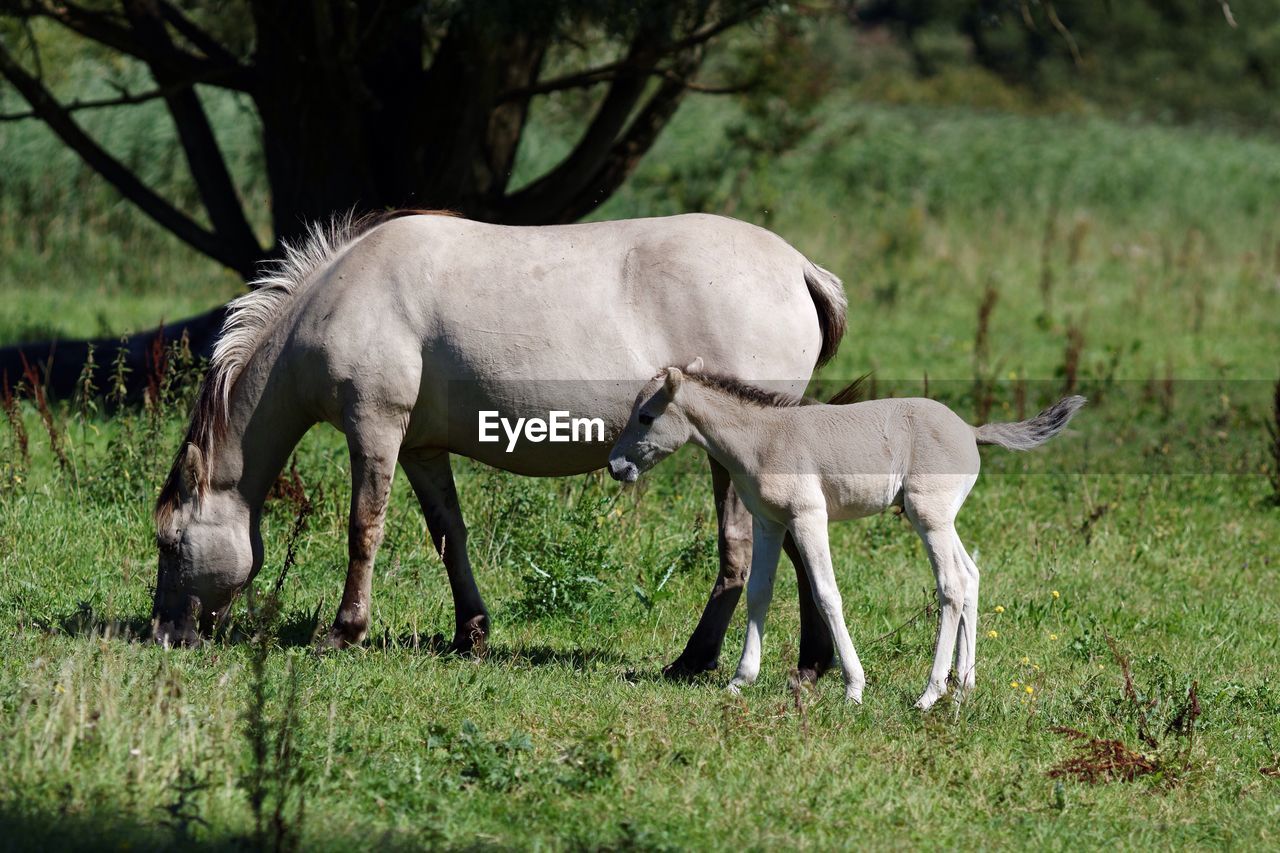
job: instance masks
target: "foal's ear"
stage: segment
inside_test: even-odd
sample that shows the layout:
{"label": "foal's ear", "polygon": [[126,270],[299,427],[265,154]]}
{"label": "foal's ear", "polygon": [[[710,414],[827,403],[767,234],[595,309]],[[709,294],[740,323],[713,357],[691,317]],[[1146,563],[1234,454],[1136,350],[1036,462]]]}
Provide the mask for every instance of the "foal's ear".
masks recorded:
{"label": "foal's ear", "polygon": [[677,367],[667,367],[664,388],[668,396],[673,398],[683,380],[683,374]]}
{"label": "foal's ear", "polygon": [[686,367],[684,372],[689,374],[698,373],[702,373],[704,365],[702,357],[697,357]]}
{"label": "foal's ear", "polygon": [[182,498],[187,499],[194,497],[198,492],[201,483],[206,480],[205,463],[202,452],[195,444],[187,443],[184,449],[180,466],[180,482]]}

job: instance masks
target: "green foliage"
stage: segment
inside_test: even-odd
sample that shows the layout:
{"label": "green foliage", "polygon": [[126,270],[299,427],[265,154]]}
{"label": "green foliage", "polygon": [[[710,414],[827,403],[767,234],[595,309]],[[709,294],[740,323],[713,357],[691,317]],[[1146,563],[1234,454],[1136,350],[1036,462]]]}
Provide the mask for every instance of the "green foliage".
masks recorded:
{"label": "green foliage", "polygon": [[[1091,402],[1066,436],[1034,455],[990,453],[958,525],[983,573],[977,691],[968,704],[921,717],[909,708],[924,679],[935,628],[921,606],[933,598],[932,575],[910,526],[893,514],[831,527],[832,552],[850,626],[870,678],[864,707],[848,708],[833,677],[797,695],[788,690],[799,622],[792,573],[780,570],[759,685],[731,700],[718,689],[739,648],[742,614],[731,624],[719,674],[696,686],[669,685],[658,675],[686,640],[717,569],[707,467],[698,453],[679,453],[627,491],[600,477],[537,481],[456,462],[475,572],[494,616],[494,634],[482,659],[435,656],[421,639],[453,625],[448,585],[407,482],[396,481],[374,585],[373,631],[364,649],[313,657],[311,630],[333,614],[345,566],[350,463],[341,437],[321,427],[298,447],[296,472],[313,509],[271,621],[245,616],[205,648],[165,651],[129,639],[145,632],[156,571],[150,506],[182,434],[192,381],[175,379],[150,407],[86,395],[50,409],[69,467],[61,468],[31,394],[16,393],[0,437],[0,641],[0,825],[10,846],[160,848],[185,840],[217,848],[265,836],[317,850],[365,846],[655,848],[922,846],[1248,847],[1272,843],[1280,741],[1274,544],[1280,535],[1268,474],[1280,302],[1273,200],[1280,195],[1280,146],[1267,137],[1111,121],[1099,115],[1042,116],[1005,80],[983,71],[974,96],[1019,113],[931,105],[913,81],[908,105],[866,103],[839,85],[817,98],[803,132],[771,137],[768,112],[722,100],[690,100],[639,175],[600,215],[673,213],[689,199],[769,225],[847,282],[851,330],[824,377],[832,386],[872,369],[877,396],[930,393],[971,418],[976,314],[988,284],[1001,293],[986,338],[992,418],[1009,419],[1060,394],[1069,328],[1082,334],[1073,372]],[[17,214],[0,222],[2,340],[38,322],[71,334],[150,323],[217,296],[218,278],[92,191],[76,207],[68,188],[32,204],[45,244]],[[1046,775],[1075,752],[1054,726],[1118,741],[1172,772],[1097,784]],[[298,508],[277,498],[263,512],[264,595],[285,564]],[[1193,739],[1170,732],[1195,681],[1201,707]],[[945,76],[955,47],[937,33],[931,50]],[[75,170],[46,150],[53,186]],[[1107,637],[1129,658],[1132,694]],[[287,833],[271,835],[278,801]],[[23,168],[38,178],[39,150]]]}
{"label": "green foliage", "polygon": [[498,740],[485,737],[471,720],[465,720],[456,733],[438,725],[432,727],[426,744],[428,751],[437,753],[453,771],[444,776],[446,784],[460,790],[473,786],[490,791],[508,791],[522,784],[529,776],[528,757],[534,747],[528,734],[513,734],[507,738]]}

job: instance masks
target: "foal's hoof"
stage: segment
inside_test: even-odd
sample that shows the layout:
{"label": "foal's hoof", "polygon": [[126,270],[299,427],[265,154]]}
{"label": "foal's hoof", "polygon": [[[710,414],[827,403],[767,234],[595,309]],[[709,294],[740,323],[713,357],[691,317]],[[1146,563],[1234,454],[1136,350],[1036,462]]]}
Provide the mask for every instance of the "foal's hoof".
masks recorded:
{"label": "foal's hoof", "polygon": [[845,701],[856,705],[861,705],[863,698],[863,686],[859,685],[851,685],[846,687],[845,694]]}
{"label": "foal's hoof", "polygon": [[933,691],[926,691],[926,693],[919,698],[913,707],[922,711],[926,711],[933,707],[939,698],[941,694],[934,693]]}

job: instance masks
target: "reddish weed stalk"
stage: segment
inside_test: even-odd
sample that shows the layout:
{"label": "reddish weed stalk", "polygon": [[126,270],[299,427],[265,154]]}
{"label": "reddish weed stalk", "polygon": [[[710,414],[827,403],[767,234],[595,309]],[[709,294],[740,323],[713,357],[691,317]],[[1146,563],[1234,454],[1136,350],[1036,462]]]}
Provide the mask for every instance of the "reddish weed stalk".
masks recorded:
{"label": "reddish weed stalk", "polygon": [[37,368],[28,362],[24,353],[20,353],[24,371],[24,380],[30,388],[34,402],[50,440],[51,447],[62,471],[67,472],[71,470],[70,462],[63,447],[62,437],[50,406]]}

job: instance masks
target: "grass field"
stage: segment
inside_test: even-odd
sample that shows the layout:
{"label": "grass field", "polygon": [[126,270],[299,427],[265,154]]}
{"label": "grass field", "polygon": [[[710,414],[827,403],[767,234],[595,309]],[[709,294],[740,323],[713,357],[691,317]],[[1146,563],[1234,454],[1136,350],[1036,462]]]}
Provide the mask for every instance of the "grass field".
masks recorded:
{"label": "grass field", "polygon": [[[160,847],[180,841],[220,848],[254,836],[256,798],[267,837],[316,849],[385,846],[601,848],[1276,846],[1280,834],[1280,586],[1276,582],[1280,518],[1269,479],[1268,419],[1280,345],[1280,142],[1090,117],[1028,117],[946,108],[833,103],[793,150],[766,162],[725,141],[737,115],[695,101],[602,217],[714,209],[769,225],[847,281],[851,328],[824,385],[875,369],[876,393],[919,394],[925,382],[966,417],[1012,418],[1073,384],[1092,399],[1067,436],[1026,458],[984,451],[986,470],[957,525],[983,573],[977,692],[967,704],[920,714],[909,707],[925,682],[932,643],[932,576],[910,526],[894,515],[832,527],[832,547],[851,629],[869,677],[865,706],[845,706],[837,677],[796,693],[787,685],[798,639],[794,579],[781,572],[760,682],[736,698],[722,690],[741,643],[742,615],[734,619],[719,673],[694,686],[664,683],[659,670],[682,648],[714,575],[713,518],[704,461],[686,450],[628,491],[602,477],[523,481],[463,462],[456,465],[478,579],[496,622],[491,645],[479,660],[433,655],[431,637],[452,625],[447,585],[406,482],[398,480],[374,588],[374,627],[367,648],[316,657],[309,639],[337,606],[346,554],[347,457],[339,435],[318,429],[300,447],[296,469],[313,507],[273,615],[264,603],[282,568],[298,504],[286,496],[269,505],[257,608],[242,607],[226,638],[197,650],[166,652],[142,643],[155,568],[150,506],[183,427],[184,390],[157,408],[110,417],[71,401],[51,413],[65,463],[59,463],[34,403],[18,404],[31,455],[25,462],[12,421],[0,428],[0,847]],[[138,227],[119,240],[106,225],[40,229],[45,249],[13,219],[0,223],[4,341],[49,327],[66,335],[150,324],[223,299],[235,285]],[[1062,728],[1125,744],[1091,760]]]}

